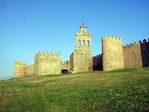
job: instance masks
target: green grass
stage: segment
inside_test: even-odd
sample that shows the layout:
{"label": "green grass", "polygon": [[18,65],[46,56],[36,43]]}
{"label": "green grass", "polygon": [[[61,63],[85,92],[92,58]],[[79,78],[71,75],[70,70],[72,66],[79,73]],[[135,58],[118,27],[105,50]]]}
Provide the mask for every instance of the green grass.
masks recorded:
{"label": "green grass", "polygon": [[84,73],[76,74],[65,76],[43,76],[29,77],[4,81],[0,81],[0,112],[145,112],[149,111],[149,68],[142,69],[133,69],[121,70],[110,72],[98,72]]}

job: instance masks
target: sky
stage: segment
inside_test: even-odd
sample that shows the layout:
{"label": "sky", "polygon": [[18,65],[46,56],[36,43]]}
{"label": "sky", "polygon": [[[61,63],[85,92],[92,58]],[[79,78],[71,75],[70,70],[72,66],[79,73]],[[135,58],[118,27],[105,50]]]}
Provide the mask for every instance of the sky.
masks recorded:
{"label": "sky", "polygon": [[88,31],[92,33],[92,42],[93,56],[101,53],[101,37],[104,35],[112,35],[121,36],[124,44],[129,44],[129,43],[149,38],[149,0],[0,0],[0,78],[8,77],[12,77],[14,72],[14,64],[16,60],[21,60],[25,61],[29,64],[33,64],[35,54],[39,51],[60,51],[62,61],[68,60],[70,55],[75,49],[75,33],[79,31],[80,26],[83,22],[88,27]]}

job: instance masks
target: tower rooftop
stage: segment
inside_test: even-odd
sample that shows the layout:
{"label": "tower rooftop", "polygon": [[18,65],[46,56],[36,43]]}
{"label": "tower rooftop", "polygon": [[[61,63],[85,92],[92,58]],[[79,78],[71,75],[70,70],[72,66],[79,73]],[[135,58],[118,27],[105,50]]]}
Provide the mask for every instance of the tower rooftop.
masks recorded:
{"label": "tower rooftop", "polygon": [[83,29],[87,29],[87,25],[86,27],[85,23],[82,23],[80,27],[80,29],[83,28]]}

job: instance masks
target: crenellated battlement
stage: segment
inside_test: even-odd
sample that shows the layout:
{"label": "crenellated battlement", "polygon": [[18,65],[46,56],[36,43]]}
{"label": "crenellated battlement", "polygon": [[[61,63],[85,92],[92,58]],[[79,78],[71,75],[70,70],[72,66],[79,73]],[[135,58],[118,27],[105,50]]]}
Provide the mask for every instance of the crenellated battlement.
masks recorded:
{"label": "crenellated battlement", "polygon": [[84,24],[82,24],[79,31],[77,32],[76,33],[76,48],[74,52],[71,55],[69,60],[62,62],[61,59],[61,53],[59,52],[42,52],[44,51],[37,52],[34,58],[34,64],[29,66],[28,65],[25,61],[16,61],[15,64],[15,72],[14,77],[19,77],[33,75],[40,75],[59,74],[64,72],[68,70],[68,73],[74,73],[90,71],[95,70],[111,71],[112,70],[127,68],[136,68],[145,67],[149,66],[149,38],[145,39],[141,41],[131,43],[124,45],[123,44],[123,40],[121,36],[107,35],[102,36],[102,53],[94,56],[92,56],[92,45],[91,43],[92,39],[92,35]]}
{"label": "crenellated battlement", "polygon": [[128,48],[133,47],[140,46],[140,42],[133,42],[135,43],[132,43],[124,45],[123,44],[123,48]]}
{"label": "crenellated battlement", "polygon": [[38,52],[35,56],[35,58],[41,58],[39,59],[43,58],[41,59],[47,58],[56,57],[54,58],[59,57],[60,57],[60,52]]}
{"label": "crenellated battlement", "polygon": [[102,58],[102,54],[100,54],[92,57],[95,59],[97,59]]}
{"label": "crenellated battlement", "polygon": [[118,40],[122,41],[122,38],[120,36],[116,36],[110,35],[112,36],[103,36],[102,39],[105,40]]}
{"label": "crenellated battlement", "polygon": [[142,44],[149,44],[149,38],[148,39],[144,39],[141,41],[140,39],[139,43]]}
{"label": "crenellated battlement", "polygon": [[143,39],[141,42],[141,40],[137,42],[132,43],[124,45],[123,44],[123,48],[127,48],[140,46],[141,44],[142,46],[146,45],[144,46],[149,45],[149,38],[147,39]]}
{"label": "crenellated battlement", "polygon": [[35,55],[40,56],[48,56],[55,55],[59,55],[61,53],[59,52],[42,52],[44,51],[40,52],[40,51]]}
{"label": "crenellated battlement", "polygon": [[15,64],[23,65],[27,65],[27,62],[23,61],[16,61]]}

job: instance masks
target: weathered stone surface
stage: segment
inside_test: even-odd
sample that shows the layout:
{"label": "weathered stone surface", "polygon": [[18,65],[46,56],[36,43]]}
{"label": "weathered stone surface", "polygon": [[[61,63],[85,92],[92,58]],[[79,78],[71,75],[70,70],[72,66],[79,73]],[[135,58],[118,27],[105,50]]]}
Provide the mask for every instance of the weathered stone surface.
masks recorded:
{"label": "weathered stone surface", "polygon": [[149,37],[148,40],[144,39],[142,43],[140,40],[140,44],[142,45],[140,45],[141,47],[142,61],[143,67],[148,67],[149,65]]}
{"label": "weathered stone surface", "polygon": [[102,61],[102,54],[98,54],[100,55],[97,55],[92,58],[93,60],[93,70],[96,70],[94,71],[99,70],[103,70]]}
{"label": "weathered stone surface", "polygon": [[64,61],[66,62],[61,62],[61,74],[69,74],[70,72],[70,61]]}
{"label": "weathered stone surface", "polygon": [[27,63],[23,61],[16,61],[15,64],[14,77],[15,78],[17,78],[25,76],[26,74]]}
{"label": "weathered stone surface", "polygon": [[103,54],[92,57],[91,33],[89,32],[88,32],[87,28],[84,24],[80,26],[80,31],[76,33],[76,47],[75,51],[71,54],[70,59],[70,61],[62,62],[61,61],[61,57],[59,52],[53,52],[55,53],[49,52],[45,53],[47,52],[42,53],[40,52],[36,54],[34,64],[29,66],[23,61],[16,61],[15,65],[14,76],[15,78],[19,77],[37,75],[61,74],[70,73],[75,73],[88,71],[97,70],[111,71],[112,70],[127,68],[138,68],[145,67],[149,66],[149,38],[148,40],[144,39],[143,42],[139,41],[139,43],[129,44],[131,45],[122,46],[123,44],[122,40],[120,37],[112,36],[106,36],[102,37],[102,53]]}
{"label": "weathered stone surface", "polygon": [[34,74],[34,63],[33,65],[27,66],[26,71],[26,76],[33,76]]}
{"label": "weathered stone surface", "polygon": [[133,43],[135,44],[126,45],[128,46],[123,46],[123,50],[124,64],[124,68],[138,68],[142,67],[142,61],[141,50],[140,43]]}
{"label": "weathered stone surface", "polygon": [[72,61],[71,65],[71,69],[73,73],[81,72],[90,71],[92,70],[92,60],[91,55],[92,57],[91,53],[84,51],[76,51],[72,53],[71,58],[71,63]]}
{"label": "weathered stone surface", "polygon": [[45,75],[56,74],[60,74],[61,70],[61,64],[60,53],[56,52],[52,53],[53,52],[49,53],[40,53],[40,52],[36,54],[35,59],[35,69],[34,67],[35,71],[35,75]]}
{"label": "weathered stone surface", "polygon": [[124,68],[123,58],[122,43],[122,39],[120,37],[116,37],[112,36],[108,37],[104,36],[103,38],[102,36],[102,45],[103,61],[103,70],[105,71],[109,71],[117,69],[121,69]]}
{"label": "weathered stone surface", "polygon": [[91,32],[90,34],[87,30],[87,27],[83,25],[80,27],[80,31],[76,33],[76,50],[71,54],[70,59],[70,68],[72,73],[75,73],[87,71],[91,71],[92,69],[92,54],[91,39]]}

